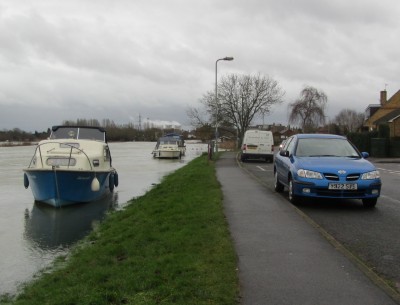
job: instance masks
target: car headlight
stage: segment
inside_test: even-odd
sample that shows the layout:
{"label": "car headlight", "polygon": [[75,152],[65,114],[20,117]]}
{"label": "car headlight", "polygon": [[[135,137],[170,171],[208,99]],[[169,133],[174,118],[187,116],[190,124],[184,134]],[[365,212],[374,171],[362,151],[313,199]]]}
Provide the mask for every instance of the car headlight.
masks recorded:
{"label": "car headlight", "polygon": [[298,176],[305,178],[316,179],[323,179],[321,173],[313,171],[303,169],[299,169],[297,172]]}
{"label": "car headlight", "polygon": [[376,170],[362,174],[361,179],[364,180],[369,180],[378,179],[380,178],[380,174],[378,170]]}

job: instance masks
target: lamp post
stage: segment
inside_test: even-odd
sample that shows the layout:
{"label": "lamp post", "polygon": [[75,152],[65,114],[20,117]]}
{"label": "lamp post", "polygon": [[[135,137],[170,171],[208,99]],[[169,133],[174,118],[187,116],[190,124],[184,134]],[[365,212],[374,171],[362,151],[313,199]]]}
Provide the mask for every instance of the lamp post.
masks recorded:
{"label": "lamp post", "polygon": [[326,124],[326,119],[328,119],[328,125],[327,123],[328,127],[328,132],[330,135],[330,117],[328,116],[324,116],[325,126]]}
{"label": "lamp post", "polygon": [[215,151],[218,152],[218,117],[219,113],[218,102],[217,81],[217,67],[218,61],[224,60],[225,61],[231,61],[235,58],[231,57],[226,57],[216,60],[215,67],[215,96],[216,114],[216,119],[215,126],[216,124],[215,131]]}

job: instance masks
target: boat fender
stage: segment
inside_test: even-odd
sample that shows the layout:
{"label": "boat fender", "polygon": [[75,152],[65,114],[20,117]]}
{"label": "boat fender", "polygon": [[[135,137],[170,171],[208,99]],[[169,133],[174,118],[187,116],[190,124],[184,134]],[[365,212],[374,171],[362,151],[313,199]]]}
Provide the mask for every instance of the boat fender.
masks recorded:
{"label": "boat fender", "polygon": [[91,184],[91,190],[94,192],[96,192],[100,190],[100,184],[98,179],[96,178],[98,177],[94,177],[94,178]]}
{"label": "boat fender", "polygon": [[118,173],[116,171],[114,174],[114,184],[117,188],[118,187],[119,181],[118,177]]}
{"label": "boat fender", "polygon": [[109,178],[109,187],[110,191],[113,191],[114,187],[114,173],[110,173]]}
{"label": "boat fender", "polygon": [[27,189],[29,186],[29,181],[27,176],[25,172],[24,175],[24,187]]}

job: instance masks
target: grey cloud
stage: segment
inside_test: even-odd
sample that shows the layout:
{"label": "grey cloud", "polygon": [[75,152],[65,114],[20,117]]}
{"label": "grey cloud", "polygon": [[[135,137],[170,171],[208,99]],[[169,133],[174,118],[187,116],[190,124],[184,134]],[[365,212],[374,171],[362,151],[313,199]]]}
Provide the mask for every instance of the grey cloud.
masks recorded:
{"label": "grey cloud", "polygon": [[[32,2],[5,0],[0,6],[0,128],[15,127],[24,109],[48,119],[44,124],[50,126],[63,120],[81,117],[114,119],[120,123],[139,113],[155,120],[175,120],[184,125],[186,120],[185,110],[188,105],[196,105],[204,92],[213,90],[216,59],[226,56],[234,56],[234,62],[220,62],[218,69],[219,76],[229,73],[250,74],[259,72],[276,78],[287,93],[285,105],[274,110],[268,119],[287,123],[286,106],[296,98],[304,85],[312,85],[328,93],[330,117],[351,103],[356,111],[363,111],[368,103],[374,103],[379,91],[388,83],[389,95],[397,91],[399,85],[397,55],[400,51],[398,40],[400,26],[398,19],[400,4],[395,0],[370,1],[366,0],[344,1],[291,0],[271,1],[254,0],[188,1],[181,0],[161,1],[153,0],[139,1],[39,0]],[[28,116],[20,121],[21,127],[29,121],[31,128],[40,124]]]}

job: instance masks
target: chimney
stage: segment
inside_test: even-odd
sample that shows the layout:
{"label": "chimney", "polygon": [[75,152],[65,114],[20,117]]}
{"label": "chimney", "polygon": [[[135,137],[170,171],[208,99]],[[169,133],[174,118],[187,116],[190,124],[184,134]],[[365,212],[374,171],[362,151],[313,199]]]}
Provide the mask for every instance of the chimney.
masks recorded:
{"label": "chimney", "polygon": [[385,89],[384,91],[380,91],[380,102],[382,106],[386,104],[387,100],[387,92]]}

